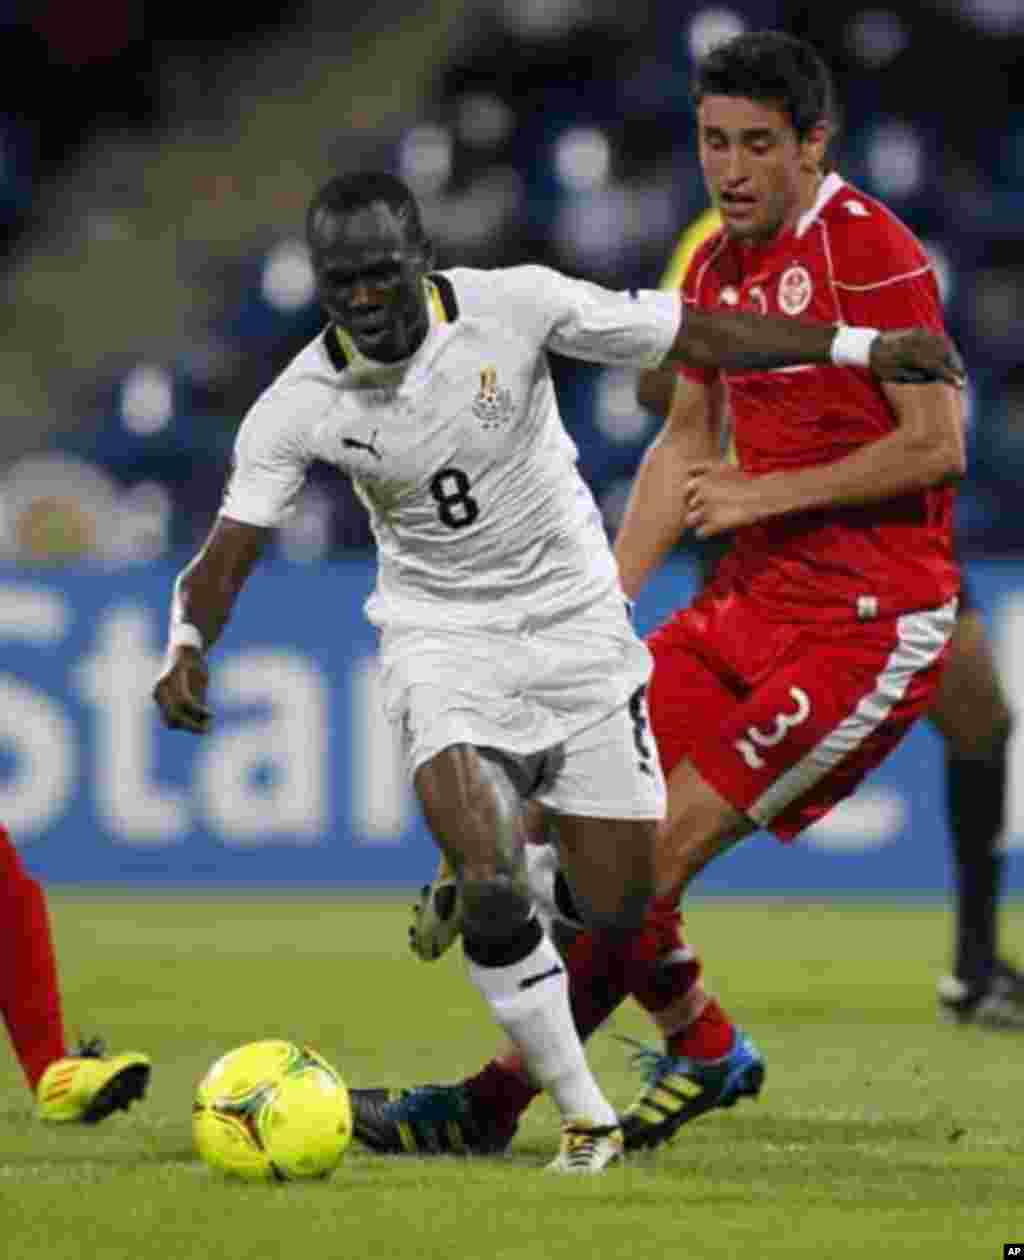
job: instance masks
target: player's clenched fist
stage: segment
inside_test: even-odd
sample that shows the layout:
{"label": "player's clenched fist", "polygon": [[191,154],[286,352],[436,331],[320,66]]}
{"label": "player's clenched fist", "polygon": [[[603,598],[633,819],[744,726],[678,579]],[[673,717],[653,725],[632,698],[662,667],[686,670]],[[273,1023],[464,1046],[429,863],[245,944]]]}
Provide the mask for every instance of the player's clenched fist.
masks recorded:
{"label": "player's clenched fist", "polygon": [[209,675],[205,660],[197,649],[185,646],[177,648],[173,658],[158,679],[153,692],[153,696],[162,714],[165,724],[172,729],[184,729],[197,733],[207,733],[212,720],[212,713],[205,701]]}
{"label": "player's clenched fist", "polygon": [[738,467],[726,461],[714,461],[694,464],[689,468],[684,486],[684,499],[686,506],[685,526],[702,539],[711,538],[757,522],[761,515],[764,497],[763,479],[750,477]]}
{"label": "player's clenched fist", "polygon": [[870,351],[870,366],[875,375],[882,379],[902,383],[919,383],[938,380],[960,388],[964,384],[966,373],[962,359],[947,337],[922,328],[912,328],[882,332],[873,342]]}

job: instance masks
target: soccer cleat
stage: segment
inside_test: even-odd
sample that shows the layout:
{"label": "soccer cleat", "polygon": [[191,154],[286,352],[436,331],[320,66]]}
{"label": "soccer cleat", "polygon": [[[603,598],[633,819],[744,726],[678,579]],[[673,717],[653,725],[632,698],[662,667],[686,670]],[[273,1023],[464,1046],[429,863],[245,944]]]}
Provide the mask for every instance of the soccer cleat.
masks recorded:
{"label": "soccer cleat", "polygon": [[1024,975],[1004,960],[997,960],[987,984],[972,985],[951,975],[941,978],[938,987],[938,1003],[941,1017],[949,1021],[963,1024],[972,1023],[993,1029],[1008,1030],[1024,1030]]}
{"label": "soccer cleat", "polygon": [[762,1055],[749,1037],[738,1030],[732,1050],[721,1058],[708,1060],[673,1056],[644,1047],[631,1039],[622,1038],[637,1047],[632,1061],[644,1074],[645,1086],[621,1117],[626,1150],[652,1149],[670,1140],[681,1126],[714,1108],[731,1107],[742,1097],[756,1097],[761,1090],[766,1070]]}
{"label": "soccer cleat", "polygon": [[558,1155],[546,1167],[548,1171],[569,1174],[595,1174],[622,1160],[624,1148],[623,1129],[618,1125],[593,1126],[586,1118],[564,1120],[561,1132],[561,1145]]}
{"label": "soccer cleat", "polygon": [[449,949],[462,932],[462,908],[455,876],[443,855],[433,882],[422,887],[419,900],[412,908],[413,921],[409,929],[409,943],[414,953],[424,961],[436,960]]}
{"label": "soccer cleat", "polygon": [[501,1129],[489,1125],[475,1111],[472,1097],[463,1085],[425,1085],[408,1089],[350,1088],[354,1135],[368,1148],[382,1154],[440,1155],[498,1154],[505,1150],[515,1133],[517,1126]]}
{"label": "soccer cleat", "polygon": [[80,1044],[76,1054],[56,1060],[48,1066],[38,1084],[36,1092],[38,1118],[47,1122],[95,1124],[118,1110],[126,1110],[145,1094],[151,1071],[150,1059],[137,1051],[106,1057],[104,1043],[98,1038]]}
{"label": "soccer cleat", "polygon": [[1019,1001],[1024,1002],[1024,973],[1004,959],[997,959],[994,966],[994,973],[1004,992],[1011,994]]}

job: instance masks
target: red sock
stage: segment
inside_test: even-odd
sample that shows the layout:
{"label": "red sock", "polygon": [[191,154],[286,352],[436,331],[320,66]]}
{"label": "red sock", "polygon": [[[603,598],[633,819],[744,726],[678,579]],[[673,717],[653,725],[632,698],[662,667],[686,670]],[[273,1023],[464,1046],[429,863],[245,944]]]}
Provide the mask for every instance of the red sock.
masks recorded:
{"label": "red sock", "polygon": [[702,963],[696,952],[683,941],[682,920],[674,899],[660,899],[652,905],[645,930],[648,939],[647,958],[637,957],[630,974],[632,994],[659,1026],[670,1054],[698,1058],[717,1058],[729,1052],[733,1044],[736,1029],[715,998],[707,996],[701,981]]}
{"label": "red sock", "polygon": [[659,900],[652,903],[647,915],[644,928],[634,949],[628,976],[631,994],[655,1020],[666,1036],[684,1023],[692,1021],[705,999],[700,980],[702,967],[699,957],[683,940],[681,915],[675,903]]}
{"label": "red sock", "polygon": [[609,951],[599,939],[589,932],[580,932],[565,952],[565,959],[569,982],[569,996],[574,1022],[583,1043],[598,1029],[628,996],[629,990],[626,975],[617,954]]}
{"label": "red sock", "polygon": [[[564,953],[569,982],[569,995],[574,1021],[581,1040],[586,1041],[621,1003],[628,993],[621,966],[590,932],[580,932]],[[519,1055],[496,1056],[478,1073],[465,1081],[464,1085],[498,1131],[514,1133],[519,1117],[540,1090],[530,1081]]]}
{"label": "red sock", "polygon": [[9,1032],[14,1051],[33,1091],[48,1065],[66,1054],[56,963],[45,896],[41,885],[27,872],[6,830],[0,826],[0,1010]]}
{"label": "red sock", "polygon": [[736,1031],[735,1026],[714,997],[709,997],[697,1018],[689,1025],[667,1039],[667,1051],[674,1056],[707,1059],[715,1059],[729,1053],[734,1044]]}
{"label": "red sock", "polygon": [[476,1074],[462,1082],[475,1105],[476,1114],[485,1118],[488,1134],[496,1137],[505,1133],[510,1137],[515,1133],[520,1115],[539,1092],[526,1075],[521,1058],[517,1055],[495,1056]]}

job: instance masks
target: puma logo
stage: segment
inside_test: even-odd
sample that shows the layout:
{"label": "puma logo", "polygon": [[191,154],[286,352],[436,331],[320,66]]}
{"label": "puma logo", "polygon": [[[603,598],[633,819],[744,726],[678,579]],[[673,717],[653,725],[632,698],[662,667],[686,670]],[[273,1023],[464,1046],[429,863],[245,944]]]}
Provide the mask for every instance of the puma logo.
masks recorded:
{"label": "puma logo", "polygon": [[374,456],[378,461],[382,459],[382,454],[376,447],[375,442],[379,429],[375,429],[367,443],[354,438],[346,437],[342,438],[342,447],[351,449],[362,450]]}

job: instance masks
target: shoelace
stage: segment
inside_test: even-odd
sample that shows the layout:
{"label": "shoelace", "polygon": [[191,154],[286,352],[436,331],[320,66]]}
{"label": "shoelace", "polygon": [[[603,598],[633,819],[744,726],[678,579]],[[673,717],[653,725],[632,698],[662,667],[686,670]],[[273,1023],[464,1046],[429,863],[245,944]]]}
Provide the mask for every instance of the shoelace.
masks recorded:
{"label": "shoelace", "polygon": [[629,1036],[617,1035],[618,1040],[633,1047],[630,1059],[630,1065],[639,1071],[646,1085],[655,1086],[669,1074],[689,1075],[700,1071],[692,1059],[664,1054]]}
{"label": "shoelace", "polygon": [[566,1127],[563,1132],[565,1162],[571,1168],[588,1168],[593,1163],[600,1140],[614,1133],[617,1126],[611,1125],[585,1129]]}
{"label": "shoelace", "polygon": [[73,1057],[95,1059],[103,1058],[106,1052],[106,1045],[102,1037],[94,1037],[88,1040],[80,1038],[79,1043]]}

